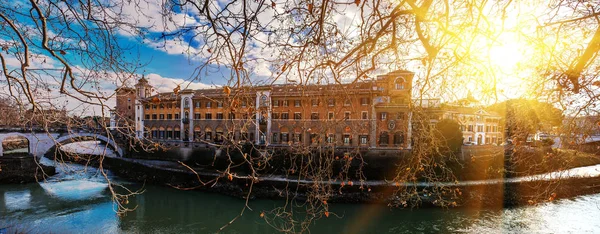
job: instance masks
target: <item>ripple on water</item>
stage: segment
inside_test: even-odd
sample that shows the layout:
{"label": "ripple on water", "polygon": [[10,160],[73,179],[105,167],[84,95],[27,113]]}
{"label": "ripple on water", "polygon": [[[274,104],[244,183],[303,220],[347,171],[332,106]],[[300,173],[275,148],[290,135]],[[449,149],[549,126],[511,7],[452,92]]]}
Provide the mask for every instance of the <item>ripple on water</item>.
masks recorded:
{"label": "ripple on water", "polygon": [[40,186],[49,194],[54,197],[59,199],[70,200],[87,200],[91,198],[96,198],[104,196],[102,193],[108,188],[108,184],[99,182],[80,180],[72,180],[70,181],[48,182],[44,183],[40,183]]}

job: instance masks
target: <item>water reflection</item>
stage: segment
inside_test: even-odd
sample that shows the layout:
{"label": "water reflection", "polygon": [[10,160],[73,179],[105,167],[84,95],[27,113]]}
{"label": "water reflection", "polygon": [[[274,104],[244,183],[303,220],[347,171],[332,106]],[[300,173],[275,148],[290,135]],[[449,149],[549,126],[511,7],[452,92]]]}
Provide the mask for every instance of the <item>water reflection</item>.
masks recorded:
{"label": "water reflection", "polygon": [[[146,192],[132,199],[130,205],[139,207],[123,218],[115,215],[109,193],[104,184],[93,180],[78,179],[67,181],[57,181],[38,184],[14,185],[0,185],[0,212],[2,219],[0,226],[6,223],[18,223],[35,232],[78,233],[84,232],[101,233],[137,232],[142,233],[213,233],[238,215],[244,205],[244,200],[221,195],[192,191],[181,191],[164,187],[146,186]],[[600,231],[600,223],[597,219],[600,215],[600,193],[536,206],[494,210],[435,209],[391,210],[385,206],[369,205],[331,204],[330,211],[340,216],[339,218],[332,216],[318,220],[310,228],[312,233],[450,233],[460,232],[481,233],[527,232],[532,233],[596,232]],[[266,224],[259,213],[283,205],[283,201],[257,200],[248,204],[253,211],[247,210],[242,217],[225,229],[224,233],[277,233],[274,229]]]}

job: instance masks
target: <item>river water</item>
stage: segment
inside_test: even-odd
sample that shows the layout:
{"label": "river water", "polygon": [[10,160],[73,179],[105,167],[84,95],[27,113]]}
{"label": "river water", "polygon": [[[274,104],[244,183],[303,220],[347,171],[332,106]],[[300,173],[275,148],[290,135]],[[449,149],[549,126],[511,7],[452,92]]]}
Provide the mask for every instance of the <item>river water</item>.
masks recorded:
{"label": "river water", "polygon": [[[135,210],[122,217],[116,215],[105,177],[94,168],[71,164],[57,164],[58,175],[48,178],[45,182],[20,185],[0,185],[0,234],[6,226],[12,230],[39,233],[213,233],[239,215],[245,204],[244,200],[218,194],[193,191],[182,191],[171,188],[149,185],[143,186],[144,192],[130,199],[129,207],[138,206]],[[516,233],[600,233],[600,194],[594,194],[532,206],[491,210],[453,209],[391,209],[383,205],[351,204],[329,204],[329,210],[332,215],[314,221],[310,228],[311,233]],[[243,215],[224,229],[223,233],[278,233],[259,215],[264,211],[270,211],[284,205],[284,200],[252,200],[248,205],[252,210],[246,209]],[[122,180],[108,172],[107,176],[110,180],[124,185],[129,188],[141,188],[142,185]],[[94,144],[77,145],[77,150],[88,149],[95,152]],[[584,168],[580,174],[598,173],[598,168]],[[43,164],[54,164],[49,160],[43,159]]]}
{"label": "river water", "polygon": [[[104,177],[94,168],[86,168],[76,165],[69,165],[69,168],[59,168],[60,173],[44,182],[19,185],[0,185],[0,228],[5,227],[27,232],[54,233],[213,233],[238,215],[245,204],[244,200],[223,195],[194,191],[183,191],[165,187],[146,185],[143,193],[129,200],[131,206],[137,205],[137,209],[122,217],[116,215]],[[484,233],[600,233],[600,193],[533,206],[495,210],[439,209],[390,209],[383,205],[347,204],[330,204],[330,211],[333,215],[316,220],[310,227],[311,233],[451,233],[459,232]],[[277,231],[266,223],[260,216],[260,212],[272,210],[283,205],[285,201],[275,200],[255,200],[248,203],[251,209],[225,229],[222,233],[276,233]],[[109,173],[108,177],[131,188],[141,187],[141,185],[123,181]]]}

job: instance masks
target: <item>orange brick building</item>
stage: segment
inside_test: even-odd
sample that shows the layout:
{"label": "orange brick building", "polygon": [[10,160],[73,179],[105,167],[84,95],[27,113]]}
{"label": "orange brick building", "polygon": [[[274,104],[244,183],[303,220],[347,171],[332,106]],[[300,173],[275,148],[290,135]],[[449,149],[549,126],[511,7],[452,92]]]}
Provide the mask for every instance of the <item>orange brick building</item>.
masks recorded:
{"label": "orange brick building", "polygon": [[[410,108],[413,73],[405,70],[400,70],[379,76],[373,80],[358,82],[351,84],[309,85],[280,85],[247,87],[236,89],[227,87],[216,89],[188,90],[150,95],[151,85],[143,78],[136,84],[135,113],[135,121],[137,137],[163,141],[179,141],[213,143],[242,142],[246,141],[262,145],[291,145],[306,146],[329,145],[353,147],[388,148],[410,148],[411,130],[410,122],[411,116]],[[124,110],[124,102],[117,101],[117,110]]]}

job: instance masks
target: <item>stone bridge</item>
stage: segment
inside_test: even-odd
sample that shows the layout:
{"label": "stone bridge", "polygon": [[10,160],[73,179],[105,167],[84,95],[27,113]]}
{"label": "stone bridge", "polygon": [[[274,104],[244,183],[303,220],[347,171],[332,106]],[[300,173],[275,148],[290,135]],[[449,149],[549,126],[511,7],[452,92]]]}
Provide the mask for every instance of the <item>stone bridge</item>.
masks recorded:
{"label": "stone bridge", "polygon": [[106,136],[94,133],[68,133],[64,134],[50,133],[52,134],[44,133],[31,133],[12,132],[8,133],[0,133],[0,156],[4,156],[4,150],[1,143],[7,138],[17,136],[23,137],[27,139],[29,143],[29,153],[30,153],[36,156],[42,156],[52,149],[53,151],[58,146],[65,144],[82,141],[89,141],[89,138],[93,138],[93,140],[102,142],[114,150],[118,157],[123,157],[124,154],[122,148],[115,142],[107,137]]}

